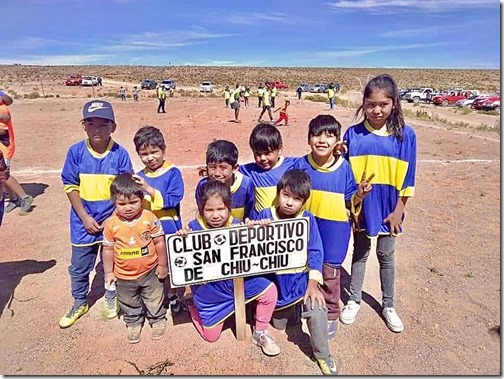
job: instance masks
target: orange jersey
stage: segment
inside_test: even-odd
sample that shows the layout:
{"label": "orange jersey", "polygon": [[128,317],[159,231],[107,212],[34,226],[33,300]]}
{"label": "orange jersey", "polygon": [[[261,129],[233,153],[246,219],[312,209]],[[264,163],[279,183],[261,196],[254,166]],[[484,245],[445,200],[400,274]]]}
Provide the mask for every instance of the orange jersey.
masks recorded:
{"label": "orange jersey", "polygon": [[[14,135],[12,123],[12,119],[8,120],[10,121],[4,122],[0,122],[0,126],[2,129],[7,128],[7,134],[3,134],[4,138],[0,134],[0,150],[3,154],[6,159],[12,159],[15,149]],[[11,115],[8,106],[4,104],[0,104],[0,116],[8,115],[10,117]],[[4,142],[8,139],[8,143]]]}
{"label": "orange jersey", "polygon": [[164,234],[160,221],[156,217],[153,213],[147,210],[143,210],[140,217],[130,222],[122,220],[115,214],[106,220],[103,233],[105,246],[113,246],[114,252],[114,273],[116,277],[125,280],[132,280],[137,279],[157,265],[158,261],[158,257],[153,239]]}

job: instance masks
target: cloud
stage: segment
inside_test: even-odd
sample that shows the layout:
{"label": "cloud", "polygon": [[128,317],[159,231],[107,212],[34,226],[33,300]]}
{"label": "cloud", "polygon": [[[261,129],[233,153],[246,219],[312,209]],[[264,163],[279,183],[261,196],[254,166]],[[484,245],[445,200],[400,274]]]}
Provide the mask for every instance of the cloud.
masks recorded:
{"label": "cloud", "polygon": [[0,64],[15,64],[13,63],[31,65],[53,65],[57,66],[62,65],[82,65],[104,63],[112,57],[111,55],[91,54],[84,55],[44,55],[22,56],[14,58],[0,58]]}
{"label": "cloud", "polygon": [[498,9],[496,0],[421,0],[417,1],[411,0],[339,0],[331,3],[327,3],[328,6],[336,10],[356,10],[376,12],[390,11],[390,9],[432,12],[452,12],[456,9],[496,7],[494,8]]}
{"label": "cloud", "polygon": [[453,43],[424,43],[420,44],[396,45],[391,45],[372,47],[368,48],[366,47],[355,49],[342,50],[334,51],[326,51],[313,53],[312,55],[317,57],[338,58],[343,58],[360,56],[367,55],[379,52],[392,51],[404,50],[413,49],[420,49],[429,48],[447,45],[453,45]]}
{"label": "cloud", "polygon": [[206,43],[210,40],[220,38],[225,38],[235,36],[235,34],[227,33],[213,33],[204,28],[198,27],[193,27],[189,30],[175,30],[159,32],[146,32],[138,34],[128,34],[123,36],[117,41],[111,41],[104,43],[100,47],[101,50],[112,51],[131,51],[154,50],[162,50]]}
{"label": "cloud", "polygon": [[[48,38],[28,36],[22,36],[16,40],[10,41],[7,46],[7,47],[11,49],[22,50],[31,50],[43,48],[51,46],[60,46],[77,45],[77,43],[70,41],[65,41]],[[4,44],[4,50],[6,47]]]}
{"label": "cloud", "polygon": [[[232,24],[243,25],[254,25],[259,24],[262,22],[270,22],[288,24],[293,24],[296,22],[293,17],[283,13],[276,12],[266,13],[252,12],[252,13],[228,15],[223,17],[225,21]],[[218,17],[222,20],[222,16]]]}
{"label": "cloud", "polygon": [[428,34],[444,32],[445,31],[462,30],[466,31],[473,27],[484,25],[488,25],[492,20],[478,20],[471,22],[439,25],[427,26],[416,28],[393,30],[391,30],[377,34],[380,37],[404,37],[419,36],[423,37]]}
{"label": "cloud", "polygon": [[241,61],[243,62],[224,60],[204,60],[199,62],[189,61],[183,62],[182,65],[201,66],[219,66],[223,67],[230,66],[243,66],[250,67],[263,66],[264,62],[259,60],[255,61]]}

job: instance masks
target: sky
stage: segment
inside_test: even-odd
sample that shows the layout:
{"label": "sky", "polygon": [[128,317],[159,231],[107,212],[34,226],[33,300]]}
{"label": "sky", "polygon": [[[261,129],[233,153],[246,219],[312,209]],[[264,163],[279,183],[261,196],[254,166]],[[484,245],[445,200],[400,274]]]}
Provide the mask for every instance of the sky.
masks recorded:
{"label": "sky", "polygon": [[2,7],[2,29],[3,45],[0,51],[0,64],[75,65],[148,65],[157,66],[178,65],[287,67],[466,68],[495,69],[500,68],[500,3],[496,0],[271,0],[266,1],[224,0],[16,0]]}

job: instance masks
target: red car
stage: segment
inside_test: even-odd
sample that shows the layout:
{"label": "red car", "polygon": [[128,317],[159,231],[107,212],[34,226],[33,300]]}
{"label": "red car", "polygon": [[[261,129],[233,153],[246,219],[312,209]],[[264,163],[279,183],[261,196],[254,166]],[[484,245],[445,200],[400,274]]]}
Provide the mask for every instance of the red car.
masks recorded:
{"label": "red car", "polygon": [[281,90],[285,89],[284,90],[288,89],[288,84],[284,83],[283,83],[280,81],[274,81],[276,82],[272,82],[277,89]]}
{"label": "red car", "polygon": [[65,81],[65,85],[70,86],[78,86],[82,84],[82,76],[78,74],[74,74],[76,75],[70,75]]}
{"label": "red car", "polygon": [[449,93],[436,96],[434,96],[432,100],[433,104],[438,105],[446,106],[449,105],[453,105],[459,100],[466,99],[472,95],[473,94],[469,91],[452,91]]}
{"label": "red car", "polygon": [[500,112],[500,96],[497,97],[489,98],[481,105],[481,109],[484,111],[495,111]]}
{"label": "red car", "polygon": [[489,102],[490,104],[498,100],[500,101],[500,95],[491,95],[493,96],[480,97],[476,99],[475,100],[472,105],[473,108],[477,110],[479,110],[483,109],[483,104]]}

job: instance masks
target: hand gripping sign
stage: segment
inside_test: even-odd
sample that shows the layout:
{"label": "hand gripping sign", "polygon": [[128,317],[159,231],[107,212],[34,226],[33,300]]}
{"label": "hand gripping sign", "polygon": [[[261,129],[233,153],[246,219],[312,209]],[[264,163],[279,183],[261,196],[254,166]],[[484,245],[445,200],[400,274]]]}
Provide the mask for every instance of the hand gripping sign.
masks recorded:
{"label": "hand gripping sign", "polygon": [[308,218],[295,218],[286,220],[272,221],[268,226],[260,226],[248,227],[244,225],[190,232],[186,237],[175,235],[167,236],[167,247],[169,259],[170,276],[172,287],[181,287],[201,283],[233,278],[250,276],[304,267],[307,260],[307,247],[309,224]]}

